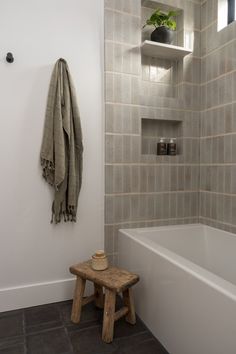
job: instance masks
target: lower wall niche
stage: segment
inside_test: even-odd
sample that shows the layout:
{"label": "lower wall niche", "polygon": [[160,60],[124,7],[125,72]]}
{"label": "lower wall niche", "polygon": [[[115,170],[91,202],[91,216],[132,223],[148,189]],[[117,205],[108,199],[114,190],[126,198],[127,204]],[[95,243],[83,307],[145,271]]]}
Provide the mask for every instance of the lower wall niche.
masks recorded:
{"label": "lower wall niche", "polygon": [[162,137],[168,140],[168,139],[173,138],[177,138],[176,142],[177,144],[177,154],[181,154],[182,150],[182,121],[177,120],[173,120],[157,119],[142,118],[141,125],[142,150],[142,154],[157,155],[157,144],[160,138]]}

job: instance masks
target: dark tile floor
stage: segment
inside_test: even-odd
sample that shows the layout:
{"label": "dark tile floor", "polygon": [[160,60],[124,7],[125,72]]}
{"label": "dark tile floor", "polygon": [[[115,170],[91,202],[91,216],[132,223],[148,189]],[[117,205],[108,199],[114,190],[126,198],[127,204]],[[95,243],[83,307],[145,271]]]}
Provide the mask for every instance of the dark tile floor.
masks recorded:
{"label": "dark tile floor", "polygon": [[83,308],[81,321],[79,325],[75,325],[70,321],[71,301],[67,301],[58,303],[40,306],[13,311],[0,313],[0,353],[3,354],[99,354],[168,354],[167,352],[148,330],[139,318],[135,326],[130,325],[123,319],[116,322],[114,339],[111,344],[106,344],[101,340],[102,318],[102,311],[97,309],[91,304],[87,305]]}

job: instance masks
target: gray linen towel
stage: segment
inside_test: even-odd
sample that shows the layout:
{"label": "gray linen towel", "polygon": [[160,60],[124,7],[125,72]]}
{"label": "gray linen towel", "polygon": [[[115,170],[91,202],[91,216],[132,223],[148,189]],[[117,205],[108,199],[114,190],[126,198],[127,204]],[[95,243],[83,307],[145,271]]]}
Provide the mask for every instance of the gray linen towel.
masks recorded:
{"label": "gray linen towel", "polygon": [[44,130],[41,151],[40,155],[43,172],[43,176],[48,183],[54,187],[55,193],[52,209],[52,218],[51,222],[59,223],[63,215],[65,221],[76,221],[78,198],[81,187],[82,180],[83,150],[82,135],[79,111],[76,99],[76,93],[72,81],[68,66],[64,59],[59,59],[54,66],[49,89],[47,104]]}

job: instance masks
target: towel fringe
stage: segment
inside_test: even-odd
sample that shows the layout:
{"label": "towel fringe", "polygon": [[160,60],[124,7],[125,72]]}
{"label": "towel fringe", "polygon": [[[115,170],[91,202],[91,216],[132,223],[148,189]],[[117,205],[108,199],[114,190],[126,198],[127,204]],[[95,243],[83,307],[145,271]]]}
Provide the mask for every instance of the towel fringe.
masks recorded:
{"label": "towel fringe", "polygon": [[53,180],[52,177],[55,170],[55,167],[52,161],[51,161],[41,158],[41,164],[43,172],[42,175],[43,177],[49,185],[54,186],[53,182],[51,181]]}
{"label": "towel fringe", "polygon": [[55,167],[53,162],[49,160],[42,158],[41,159],[41,167],[42,165],[43,169],[50,170],[55,170]]}
{"label": "towel fringe", "polygon": [[60,223],[63,215],[64,222],[68,222],[68,221],[72,222],[76,222],[75,207],[76,206],[68,206],[67,210],[66,211],[62,211],[62,204],[61,207],[60,214],[56,215],[54,209],[54,205],[53,203],[52,210],[51,223],[55,223],[56,224]]}
{"label": "towel fringe", "polygon": [[42,173],[43,178],[47,181],[48,184],[54,187],[57,192],[59,189],[59,185],[52,182],[49,177],[52,179],[52,174],[54,173],[55,169],[54,163],[51,161],[41,158],[41,165],[43,169],[43,175]]}

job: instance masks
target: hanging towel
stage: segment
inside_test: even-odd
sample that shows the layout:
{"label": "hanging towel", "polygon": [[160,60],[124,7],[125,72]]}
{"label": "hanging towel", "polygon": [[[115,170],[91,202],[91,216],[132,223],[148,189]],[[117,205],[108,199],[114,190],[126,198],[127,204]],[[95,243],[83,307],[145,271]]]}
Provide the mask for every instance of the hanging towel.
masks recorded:
{"label": "hanging towel", "polygon": [[60,223],[62,215],[65,221],[76,221],[77,206],[79,193],[81,188],[82,178],[82,158],[83,150],[82,135],[79,111],[76,99],[76,93],[72,81],[68,66],[64,59],[59,59],[56,63],[52,75],[49,90],[47,104],[44,130],[41,151],[40,155],[43,172],[43,176],[48,183],[54,187],[55,194],[52,206],[52,217],[51,222]]}

